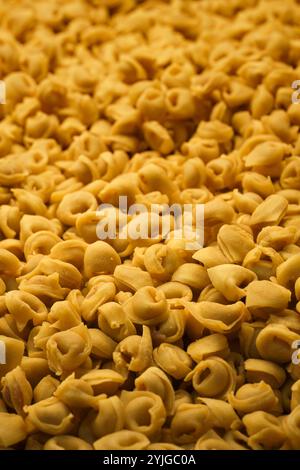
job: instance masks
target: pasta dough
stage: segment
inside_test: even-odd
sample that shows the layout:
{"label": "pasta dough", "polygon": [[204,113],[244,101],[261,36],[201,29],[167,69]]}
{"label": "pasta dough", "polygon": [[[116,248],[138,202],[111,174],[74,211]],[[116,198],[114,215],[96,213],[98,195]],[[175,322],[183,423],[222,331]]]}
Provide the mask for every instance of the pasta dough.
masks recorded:
{"label": "pasta dough", "polygon": [[[0,99],[0,448],[47,450],[237,450],[300,449],[300,371],[298,349],[300,342],[300,109],[292,84],[300,79],[300,6],[298,0],[53,0],[0,0],[0,91],[5,88],[5,100]],[[168,238],[159,231],[166,221],[163,207],[190,205],[194,210],[196,203],[204,206],[204,247],[187,247],[188,235],[178,238],[175,216],[171,213]],[[120,197],[126,197],[128,206],[143,205],[141,213],[122,211]],[[146,238],[134,237],[134,230],[147,226]],[[156,238],[149,237],[149,221],[158,232]]]}

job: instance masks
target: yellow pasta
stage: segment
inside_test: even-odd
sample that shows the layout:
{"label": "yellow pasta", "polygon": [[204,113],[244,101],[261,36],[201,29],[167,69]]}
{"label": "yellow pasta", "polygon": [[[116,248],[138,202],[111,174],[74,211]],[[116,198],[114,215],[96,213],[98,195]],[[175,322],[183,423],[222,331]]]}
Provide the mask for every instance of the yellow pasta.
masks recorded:
{"label": "yellow pasta", "polygon": [[145,435],[139,432],[127,430],[123,430],[112,434],[108,434],[94,442],[94,446],[95,450],[143,450],[147,448],[150,441]]}
{"label": "yellow pasta", "polygon": [[[235,394],[231,392],[228,397],[229,402],[232,406],[238,413],[242,415],[254,412],[259,410],[264,411],[275,411],[278,404],[278,398],[270,386],[263,381],[258,382],[260,383],[247,384],[243,385]],[[260,400],[258,403],[257,399],[258,395]]]}
{"label": "yellow pasta", "polygon": [[96,410],[91,410],[81,424],[79,431],[79,435],[87,441],[92,442],[108,434],[122,430],[124,426],[124,408],[119,397],[113,396],[114,397],[105,398],[105,397],[97,402]]}
{"label": "yellow pasta", "polygon": [[16,322],[17,327],[21,332],[25,327],[30,320],[35,326],[40,324],[47,319],[47,309],[45,305],[36,297],[27,292],[17,291],[11,291],[6,293],[5,300],[6,306],[9,312],[14,318]]}
{"label": "yellow pasta", "polygon": [[255,275],[252,271],[245,268],[244,267],[231,264],[226,264],[224,265],[219,265],[208,269],[208,275],[213,285],[217,290],[221,292],[224,297],[229,301],[235,302],[238,301],[246,295],[246,290],[240,288],[240,285],[246,286],[257,277]]}
{"label": "yellow pasta", "polygon": [[256,0],[80,0],[36,2],[0,0],[0,448],[18,450],[299,450],[300,360],[300,185],[299,28],[300,6],[298,1]]}
{"label": "yellow pasta", "polygon": [[81,379],[91,386],[93,391],[94,395],[106,394],[107,395],[114,395],[120,387],[121,387],[125,380],[123,376],[115,371],[111,369],[105,369],[103,368],[98,370],[92,370],[81,376]]}
{"label": "yellow pasta", "polygon": [[30,406],[25,406],[24,410],[27,415],[27,422],[32,425],[34,429],[53,435],[64,434],[72,429],[73,420],[74,416],[65,405],[54,397],[43,400]]}
{"label": "yellow pasta", "polygon": [[175,443],[180,444],[187,444],[196,442],[203,434],[209,430],[211,426],[212,418],[209,409],[205,405],[199,404],[184,404],[179,405],[171,422],[171,435]]}
{"label": "yellow pasta", "polygon": [[215,333],[228,334],[240,329],[241,325],[250,317],[249,313],[244,304],[240,301],[233,304],[225,305],[209,301],[201,301],[203,302],[194,303],[188,302],[185,304],[188,312],[188,329],[190,336],[196,339],[202,336],[204,328],[207,328]]}
{"label": "yellow pasta", "polygon": [[99,274],[104,274],[113,273],[116,267],[116,266],[120,264],[120,259],[118,255],[112,247],[106,243],[101,241],[98,241],[93,244],[89,245],[86,250],[84,255],[84,259],[85,275],[89,278]]}
{"label": "yellow pasta", "polygon": [[0,445],[5,448],[9,447],[22,441],[25,439],[27,434],[26,425],[22,417],[15,414],[10,414],[5,412],[1,412],[0,415],[1,430],[0,433]]}
{"label": "yellow pasta", "polygon": [[44,450],[55,450],[53,451],[62,450],[72,451],[75,450],[92,450],[92,446],[83,440],[73,436],[69,435],[62,435],[60,436],[56,436],[50,439],[46,442],[44,446]]}
{"label": "yellow pasta", "polygon": [[147,325],[155,325],[164,321],[168,315],[168,304],[164,294],[153,287],[141,287],[123,306],[124,311],[128,317],[133,323]]}
{"label": "yellow pasta", "polygon": [[2,390],[2,395],[5,402],[8,406],[16,411],[18,415],[23,415],[23,407],[31,403],[33,394],[31,385],[28,381],[24,372],[19,365],[14,369],[6,374],[1,380]]}
{"label": "yellow pasta", "polygon": [[131,431],[140,432],[148,437],[152,437],[159,434],[160,430],[166,419],[166,412],[160,396],[148,391],[133,391],[131,392],[123,391],[121,395],[121,400],[124,405],[125,413],[125,427]]}
{"label": "yellow pasta", "polygon": [[162,400],[168,415],[173,413],[174,404],[175,400],[175,395],[173,387],[171,382],[166,374],[160,369],[156,367],[150,367],[139,376],[135,381],[135,386],[138,391],[148,391],[160,396]]}
{"label": "yellow pasta", "polygon": [[59,332],[51,335],[46,344],[47,352],[47,357],[50,367],[57,375],[61,375],[65,370],[72,371],[84,362],[88,357],[92,349],[92,343],[89,331],[83,324],[81,324],[67,331]]}
{"label": "yellow pasta", "polygon": [[280,420],[271,414],[261,411],[257,411],[247,415],[243,418],[243,422],[247,430],[249,436],[248,443],[249,447],[255,450],[259,450],[276,448],[280,448],[285,441],[286,437],[281,425]]}
{"label": "yellow pasta", "polygon": [[250,312],[256,317],[266,318],[267,314],[279,312],[287,308],[291,297],[290,291],[277,284],[268,281],[262,280],[260,281],[254,281],[247,286],[246,305]]}
{"label": "yellow pasta", "polygon": [[162,369],[166,372],[173,377],[177,379],[181,379],[185,377],[191,371],[192,361],[186,352],[177,346],[170,344],[166,343],[162,343],[158,348],[154,349],[153,353],[153,357],[156,364]]}
{"label": "yellow pasta", "polygon": [[127,377],[128,371],[142,372],[152,364],[152,357],[153,349],[151,336],[149,327],[143,325],[143,332],[142,336],[134,335],[128,336],[119,343],[113,353],[113,359],[116,370]]}
{"label": "yellow pasta", "polygon": [[102,331],[114,340],[119,342],[128,337],[136,334],[136,330],[134,325],[130,319],[129,319],[121,305],[116,302],[106,302],[105,304],[100,306],[98,310],[99,314],[98,319],[98,324],[101,331]]}
{"label": "yellow pasta", "polygon": [[91,407],[95,406],[95,402],[93,389],[87,382],[82,379],[75,379],[73,374],[63,381],[59,385],[56,389],[53,394],[55,397],[66,405],[71,409],[79,409]]}
{"label": "yellow pasta", "polygon": [[200,397],[218,398],[222,399],[227,397],[230,392],[235,389],[236,383],[236,371],[225,361],[223,359],[216,356],[211,356],[208,358],[200,361],[194,369],[185,377],[185,381],[192,380],[192,385]]}
{"label": "yellow pasta", "polygon": [[192,357],[193,360],[197,363],[211,356],[218,356],[223,358],[227,358],[230,352],[229,346],[227,341],[226,336],[217,333],[215,334],[211,334],[195,341],[190,343],[187,349],[188,354]]}
{"label": "yellow pasta", "polygon": [[54,378],[50,375],[46,375],[41,379],[35,387],[33,391],[33,395],[35,403],[51,397],[55,391],[58,387],[60,383],[57,379]]}

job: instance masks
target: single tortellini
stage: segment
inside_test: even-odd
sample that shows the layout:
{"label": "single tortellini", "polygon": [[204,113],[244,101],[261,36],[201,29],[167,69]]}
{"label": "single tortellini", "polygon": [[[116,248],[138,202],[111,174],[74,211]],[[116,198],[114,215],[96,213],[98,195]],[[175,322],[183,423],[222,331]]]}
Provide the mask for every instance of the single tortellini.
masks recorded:
{"label": "single tortellini", "polygon": [[[81,321],[80,310],[79,306],[70,300],[54,302],[46,319],[54,326],[52,327],[61,331],[70,329],[76,326],[80,325]],[[70,294],[76,292],[72,290]]]}
{"label": "single tortellini", "polygon": [[195,445],[194,450],[233,450],[229,443],[228,443],[218,434],[214,431],[213,430],[209,430],[198,439]]}
{"label": "single tortellini", "polygon": [[169,281],[171,282],[164,283],[158,286],[157,290],[163,292],[170,306],[175,308],[181,305],[181,300],[191,301],[193,297],[193,293],[190,287],[183,284],[179,282],[173,281]]}
{"label": "single tortellini", "polygon": [[250,312],[252,314],[257,318],[267,319],[271,313],[281,312],[282,310],[286,309],[291,298],[291,292],[287,289],[280,285],[266,280],[252,281],[247,287],[246,292],[246,305]]}
{"label": "single tortellini", "polygon": [[264,327],[265,323],[261,321],[251,322],[253,323],[244,322],[241,326],[239,333],[239,338],[240,348],[243,355],[247,358],[260,358],[260,355],[257,349],[256,344],[256,339],[259,333]]}
{"label": "single tortellini", "polygon": [[20,338],[12,337],[0,334],[0,339],[1,357],[5,356],[5,361],[2,360],[1,362],[6,362],[0,364],[0,377],[6,376],[6,373],[14,369],[21,364],[24,357],[24,353],[25,347],[24,341]]}
{"label": "single tortellini", "polygon": [[172,450],[183,450],[183,448],[170,443],[162,442],[155,442],[157,443],[150,444],[147,448],[147,450],[165,450],[163,451]]}
{"label": "single tortellini", "polygon": [[102,359],[110,359],[112,356],[117,344],[108,336],[97,328],[89,328],[88,332],[91,339],[92,347],[91,352],[91,356]]}
{"label": "single tortellini", "polygon": [[179,282],[188,286],[193,289],[201,290],[206,287],[209,283],[209,278],[206,269],[198,264],[190,263],[184,263],[174,272],[171,278],[172,282]]}
{"label": "single tortellini", "polygon": [[[80,308],[83,319],[88,322],[92,322],[96,319],[99,307],[100,307],[108,302],[113,301],[116,293],[116,287],[114,283],[109,279],[107,283],[104,279],[104,282],[96,282],[95,285],[91,286],[82,302],[81,308]],[[97,276],[95,279],[97,280]]]}
{"label": "single tortellini", "polygon": [[262,411],[255,411],[244,416],[242,420],[249,436],[248,443],[249,447],[254,450],[258,450],[277,449],[281,447],[286,440],[286,436],[283,428],[281,424],[280,419],[269,413]]}
{"label": "single tortellini", "polygon": [[194,402],[192,395],[187,391],[182,388],[178,388],[180,389],[175,390],[175,396],[174,409],[174,413],[175,413],[178,407],[182,404],[190,404]]}
{"label": "single tortellini", "polygon": [[56,379],[50,375],[46,375],[41,379],[35,387],[33,391],[33,395],[34,401],[35,403],[44,400],[53,396],[53,394],[60,384],[59,380]]}
{"label": "single tortellini", "polygon": [[129,430],[123,430],[110,434],[108,434],[94,442],[93,446],[95,450],[145,450],[150,443],[149,439],[143,433]]}
{"label": "single tortellini", "polygon": [[227,398],[228,394],[235,390],[236,382],[236,373],[234,368],[222,358],[215,356],[211,356],[202,360],[201,360],[193,370],[185,377],[185,381],[192,380],[192,385],[199,396],[204,397],[217,398],[222,399]]}
{"label": "single tortellini", "polygon": [[54,371],[56,375],[60,375],[65,371],[73,371],[85,362],[92,350],[92,341],[87,327],[81,324],[69,330],[56,333],[49,337],[46,345],[47,357],[49,363],[49,367]]}
{"label": "single tortellini", "polygon": [[148,272],[141,269],[141,268],[129,265],[123,264],[115,268],[114,275],[116,283],[120,290],[135,292],[140,288],[148,286],[153,286],[153,282],[151,276]]}
{"label": "single tortellini", "polygon": [[[173,274],[183,261],[179,253],[167,245],[158,244],[154,244],[146,249],[143,256],[143,261],[146,269],[152,277],[160,281],[166,281],[170,280]],[[164,219],[162,219],[162,224],[163,224]],[[162,226],[162,231],[164,227]]]}
{"label": "single tortellini", "polygon": [[125,423],[125,412],[123,403],[118,396],[114,396],[106,398],[104,397],[98,400],[94,410],[89,411],[86,417],[81,423],[79,431],[79,436],[83,438],[89,442],[93,442],[97,439],[101,438],[108,434],[114,433],[123,430]]}
{"label": "single tortellini", "polygon": [[27,429],[26,424],[23,418],[16,414],[4,412],[0,412],[0,446],[5,449],[18,443],[26,439],[27,435]]}
{"label": "single tortellini", "polygon": [[256,247],[247,253],[245,257],[243,262],[243,266],[250,270],[254,272],[259,280],[269,280],[276,275],[276,271],[278,266],[282,264],[284,260],[280,253],[279,253],[270,247],[265,247],[260,245],[256,245]]}
{"label": "single tortellini", "polygon": [[213,285],[217,290],[221,292],[224,297],[229,301],[235,302],[246,296],[246,289],[239,286],[246,286],[250,283],[256,279],[256,275],[251,271],[241,266],[230,264],[225,264],[223,265],[219,265],[208,269],[208,275]]}
{"label": "single tortellini", "polygon": [[28,292],[33,295],[39,298],[43,301],[59,300],[63,300],[67,295],[70,291],[70,288],[60,286],[60,280],[59,273],[53,271],[53,274],[47,275],[34,275],[29,279],[25,279],[21,281],[18,288],[22,291]]}
{"label": "single tortellini", "polygon": [[300,380],[298,380],[292,384],[290,388],[291,392],[290,402],[290,406],[291,410],[292,410],[297,407],[300,403]]}
{"label": "single tortellini", "polygon": [[116,370],[127,377],[128,371],[142,372],[152,364],[153,360],[152,356],[153,350],[152,345],[152,341],[149,327],[143,325],[143,332],[142,336],[134,335],[127,337],[118,344],[113,354],[113,359]]}
{"label": "single tortellini", "polygon": [[75,224],[77,216],[82,214],[85,212],[95,210],[97,209],[97,201],[95,197],[90,193],[86,191],[76,191],[65,195],[59,205],[57,209],[57,215],[58,219],[66,225],[71,226]]}
{"label": "single tortellini", "polygon": [[83,240],[76,239],[70,240],[60,241],[53,246],[50,251],[50,257],[72,264],[81,272],[83,267],[84,259],[85,252],[87,248],[87,244]]}
{"label": "single tortellini", "polygon": [[72,430],[74,423],[74,416],[66,405],[55,397],[51,397],[29,406],[25,406],[24,410],[27,415],[26,420],[33,428],[50,435],[56,435],[65,434]]}
{"label": "single tortellini", "polygon": [[152,332],[152,336],[154,344],[159,344],[162,342],[175,343],[182,339],[184,335],[186,327],[187,319],[187,312],[181,308],[175,309],[176,308],[171,308],[166,319],[157,325],[153,327]]}
{"label": "single tortellini", "polygon": [[69,451],[80,450],[80,451],[85,450],[93,450],[92,446],[83,440],[77,437],[70,435],[59,435],[61,436],[56,436],[49,439],[45,444],[43,449],[46,450],[60,451],[63,450]]}
{"label": "single tortellini", "polygon": [[242,415],[256,411],[264,411],[269,412],[276,411],[280,411],[280,408],[278,408],[279,402],[278,398],[270,386],[263,381],[258,382],[260,383],[246,384],[239,388],[236,393],[230,392],[228,396],[228,401],[237,412]]}
{"label": "single tortellini", "polygon": [[162,400],[168,415],[172,415],[174,407],[175,399],[175,393],[171,382],[167,375],[160,369],[156,367],[150,367],[139,376],[135,381],[135,386],[136,390],[141,391],[148,391],[154,393],[159,396]]}
{"label": "single tortellini", "polygon": [[180,445],[194,443],[206,432],[212,427],[212,418],[211,413],[208,407],[202,404],[187,404],[183,403],[177,407],[176,411],[171,422],[171,434],[173,442]]}
{"label": "single tortellini", "polygon": [[233,304],[225,305],[214,302],[206,301],[196,303],[194,302],[186,302],[185,304],[188,314],[187,326],[189,335],[196,339],[202,336],[204,328],[206,328],[215,333],[226,334],[230,334],[240,329],[241,326],[246,320],[251,319],[249,313],[243,302],[239,301]]}
{"label": "single tortellini", "polygon": [[282,250],[285,246],[294,243],[297,231],[295,226],[288,227],[284,227],[278,226],[280,227],[267,226],[262,229],[257,236],[257,243],[263,246],[270,247],[278,251]]}
{"label": "single tortellini", "polygon": [[229,430],[233,429],[233,430],[241,428],[241,421],[238,415],[233,408],[232,405],[221,399],[199,397],[196,399],[196,403],[204,403],[210,410],[213,423],[213,426],[219,429]]}
{"label": "single tortellini", "polygon": [[62,228],[61,224],[58,219],[54,219],[50,220],[43,216],[38,215],[34,215],[24,214],[20,221],[20,240],[24,242],[33,234],[42,231],[49,231],[59,236],[62,232]]}
{"label": "single tortellini", "polygon": [[19,274],[21,269],[21,265],[20,261],[17,257],[17,256],[12,253],[4,248],[0,248],[0,271],[1,275],[9,275],[17,277]]}
{"label": "single tortellini", "polygon": [[290,361],[292,356],[292,343],[300,339],[299,334],[292,331],[286,326],[282,324],[270,323],[263,328],[258,334],[256,338],[256,347],[261,357],[266,360],[272,361],[276,363],[286,363]]}
{"label": "single tortellini", "polygon": [[286,434],[287,438],[287,441],[291,449],[296,450],[299,448],[300,433],[299,430],[299,418],[300,406],[298,405],[292,410],[290,414],[284,417],[282,421],[282,425],[283,429]]}
{"label": "single tortellini", "polygon": [[147,286],[139,289],[123,306],[124,311],[133,323],[151,326],[160,323],[166,319],[169,313],[168,304],[164,294],[153,287]]}
{"label": "single tortellini", "polygon": [[44,275],[45,276],[51,276],[52,273],[56,273],[58,276],[58,280],[60,287],[68,289],[76,289],[81,287],[82,278],[81,274],[76,267],[69,263],[62,261],[50,258],[49,256],[43,256],[40,260],[35,269],[34,269],[20,278],[23,280],[30,280],[36,276]]}
{"label": "single tortellini", "polygon": [[244,363],[244,365],[247,381],[253,383],[258,382],[262,380],[267,383],[273,388],[280,388],[284,383],[286,379],[286,374],[283,368],[272,362],[259,359],[247,359]]}
{"label": "single tortellini", "polygon": [[98,370],[92,370],[81,376],[81,380],[85,381],[92,389],[95,396],[102,394],[109,395],[114,395],[123,384],[125,380],[123,376],[114,370],[102,368]]}
{"label": "single tortellini", "polygon": [[296,281],[300,276],[299,267],[300,253],[291,256],[285,261],[278,266],[276,272],[276,276],[279,284],[285,287],[289,288],[293,288]]}
{"label": "single tortellini", "polygon": [[125,312],[123,306],[116,302],[106,302],[105,304],[100,306],[98,310],[98,324],[100,329],[107,335],[117,342],[121,342],[125,338],[136,334],[136,330],[134,325]]}
{"label": "single tortellini", "polygon": [[76,379],[73,373],[58,385],[52,395],[62,402],[72,410],[75,410],[85,408],[94,407],[96,402],[93,389],[90,384],[89,384],[81,378],[82,379]]}
{"label": "single tortellini", "polygon": [[187,376],[187,375],[191,370],[192,365],[192,361],[188,354],[182,349],[172,344],[166,343],[162,343],[158,348],[154,349],[153,353],[153,357],[156,364],[167,373],[173,377],[177,379],[181,379]]}
{"label": "single tortellini", "polygon": [[193,360],[197,363],[211,356],[218,356],[222,358],[227,358],[230,352],[228,341],[226,336],[217,333],[209,335],[190,343],[187,349],[187,353],[191,356]]}
{"label": "single tortellini", "polygon": [[242,263],[245,256],[249,251],[255,247],[253,236],[251,229],[247,226],[234,225],[234,224],[229,225],[225,224],[220,229],[218,233],[217,239],[218,245],[221,251],[231,263]]}
{"label": "single tortellini", "polygon": [[228,263],[230,263],[230,262],[217,245],[212,245],[200,249],[193,254],[192,258],[198,261],[207,269],[216,266]]}
{"label": "single tortellini", "polygon": [[251,216],[250,226],[254,229],[260,229],[266,226],[275,225],[279,225],[287,210],[288,205],[288,201],[283,197],[279,195],[274,194],[266,198],[254,211]]}
{"label": "single tortellini", "polygon": [[126,391],[122,391],[121,396],[121,400],[125,408],[125,427],[131,431],[140,432],[149,437],[154,437],[159,434],[166,419],[166,411],[162,400],[159,395],[148,391],[134,391],[130,392]]}
{"label": "single tortellini", "polygon": [[107,243],[100,240],[96,242],[87,246],[84,256],[84,269],[86,277],[89,278],[101,274],[109,274],[113,273],[116,267],[121,264],[120,258],[117,252]]}
{"label": "single tortellini", "polygon": [[14,369],[6,374],[1,381],[2,391],[1,391],[3,399],[8,406],[16,411],[18,415],[23,415],[23,407],[31,404],[33,394],[31,385],[27,379],[25,374],[23,370],[19,366]]}
{"label": "single tortellini", "polygon": [[8,310],[14,318],[16,322],[19,331],[22,331],[30,320],[33,324],[35,326],[40,324],[47,319],[47,315],[48,311],[44,303],[37,297],[27,292],[17,290],[13,290],[6,293],[5,298],[5,302]]}

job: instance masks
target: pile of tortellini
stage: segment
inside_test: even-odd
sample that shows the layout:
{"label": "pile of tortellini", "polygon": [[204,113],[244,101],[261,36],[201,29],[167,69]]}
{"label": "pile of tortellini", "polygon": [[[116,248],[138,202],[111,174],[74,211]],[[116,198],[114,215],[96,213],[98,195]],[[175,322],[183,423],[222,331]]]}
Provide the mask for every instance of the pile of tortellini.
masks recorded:
{"label": "pile of tortellini", "polygon": [[[197,450],[300,449],[300,298],[300,106],[294,84],[300,79],[300,3],[294,0],[0,0],[0,80],[7,99],[0,107],[0,351],[5,358],[0,365],[0,448],[38,450],[193,449]],[[98,239],[99,205],[112,205],[106,215],[129,224],[132,218],[118,209],[119,197],[126,196],[129,204],[144,204],[151,219],[151,204],[204,204],[204,248],[188,250],[186,240],[173,237],[155,239],[116,238]]]}

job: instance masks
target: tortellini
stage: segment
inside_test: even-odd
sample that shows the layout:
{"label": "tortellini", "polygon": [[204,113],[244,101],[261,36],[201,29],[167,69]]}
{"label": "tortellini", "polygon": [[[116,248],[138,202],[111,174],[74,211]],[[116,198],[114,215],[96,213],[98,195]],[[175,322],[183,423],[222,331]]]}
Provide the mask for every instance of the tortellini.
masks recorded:
{"label": "tortellini", "polygon": [[300,76],[299,1],[255,0],[50,0],[37,2],[0,0],[0,449],[18,450],[175,451],[206,450],[300,450],[300,104],[299,83]]}

